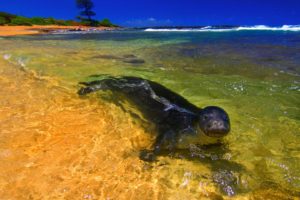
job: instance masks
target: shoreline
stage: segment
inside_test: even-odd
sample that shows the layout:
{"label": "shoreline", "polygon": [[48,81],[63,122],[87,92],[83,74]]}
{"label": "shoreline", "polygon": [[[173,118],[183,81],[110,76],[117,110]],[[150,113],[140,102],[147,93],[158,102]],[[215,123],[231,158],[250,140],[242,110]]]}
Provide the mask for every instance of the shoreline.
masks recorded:
{"label": "shoreline", "polygon": [[50,33],[54,31],[86,31],[95,30],[99,31],[110,30],[114,30],[118,28],[112,27],[97,27],[77,26],[69,26],[49,25],[34,25],[32,26],[0,26],[0,36],[3,37],[9,36],[26,35],[30,35],[45,34]]}

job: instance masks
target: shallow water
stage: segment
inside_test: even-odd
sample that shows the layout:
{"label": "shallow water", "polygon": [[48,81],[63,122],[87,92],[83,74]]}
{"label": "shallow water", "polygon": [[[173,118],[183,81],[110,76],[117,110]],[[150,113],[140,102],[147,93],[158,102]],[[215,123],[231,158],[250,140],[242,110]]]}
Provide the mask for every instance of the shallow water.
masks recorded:
{"label": "shallow water", "polygon": [[[300,33],[296,33],[262,31],[221,33],[149,33],[140,31],[102,33],[30,36],[6,38],[0,40],[0,96],[0,196],[4,199],[164,199],[297,199],[300,195],[300,67]],[[152,126],[133,117],[107,99],[110,94],[100,93],[81,98],[77,96],[78,82],[98,79],[102,74],[117,75],[132,75],[154,80],[179,93],[199,107],[214,105],[223,107],[231,117],[232,131],[224,140],[222,146],[204,146],[190,145],[189,149],[179,150],[173,155],[164,154],[157,163],[146,163],[138,159],[140,150],[151,146],[155,134]]]}

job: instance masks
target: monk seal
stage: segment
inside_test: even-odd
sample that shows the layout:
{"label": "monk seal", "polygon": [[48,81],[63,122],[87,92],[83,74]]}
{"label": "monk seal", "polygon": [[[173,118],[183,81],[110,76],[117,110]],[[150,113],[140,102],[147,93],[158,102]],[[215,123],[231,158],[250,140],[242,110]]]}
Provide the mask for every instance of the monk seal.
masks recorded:
{"label": "monk seal", "polygon": [[210,106],[203,108],[199,108],[191,103],[183,97],[160,84],[153,81],[136,77],[125,76],[121,77],[108,77],[103,79],[90,82],[80,82],[80,84],[84,85],[78,92],[79,95],[84,95],[101,90],[109,90],[115,93],[121,94],[140,110],[147,119],[156,125],[158,134],[151,150],[145,150],[141,151],[140,156],[141,159],[147,161],[153,161],[163,148],[171,151],[175,149],[181,142],[187,138],[192,138],[187,142],[192,142],[204,134],[206,137],[219,139],[227,135],[230,131],[230,120],[226,111],[219,107],[215,106]]}

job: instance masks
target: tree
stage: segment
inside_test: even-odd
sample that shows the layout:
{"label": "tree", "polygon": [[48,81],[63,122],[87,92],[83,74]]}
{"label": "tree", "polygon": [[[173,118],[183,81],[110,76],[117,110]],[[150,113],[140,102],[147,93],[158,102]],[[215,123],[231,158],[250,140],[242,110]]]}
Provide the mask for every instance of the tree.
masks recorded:
{"label": "tree", "polygon": [[96,15],[96,14],[92,9],[94,6],[93,2],[90,0],[76,0],[76,4],[78,8],[84,10],[80,12],[80,15],[83,16],[87,16],[87,19],[91,24],[93,21],[91,17]]}

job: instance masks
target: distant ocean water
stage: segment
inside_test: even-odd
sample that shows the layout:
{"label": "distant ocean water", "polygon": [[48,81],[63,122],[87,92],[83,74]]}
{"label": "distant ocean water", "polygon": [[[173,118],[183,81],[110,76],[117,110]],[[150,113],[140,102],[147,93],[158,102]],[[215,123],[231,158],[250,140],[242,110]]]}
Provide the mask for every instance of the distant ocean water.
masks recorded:
{"label": "distant ocean water", "polygon": [[300,31],[300,25],[284,25],[280,27],[274,27],[263,25],[258,25],[254,26],[244,26],[232,27],[212,26],[208,26],[196,28],[184,28],[186,27],[178,28],[148,28],[144,30],[146,31],[178,31],[187,32],[185,31],[204,32],[218,32],[237,31]]}

